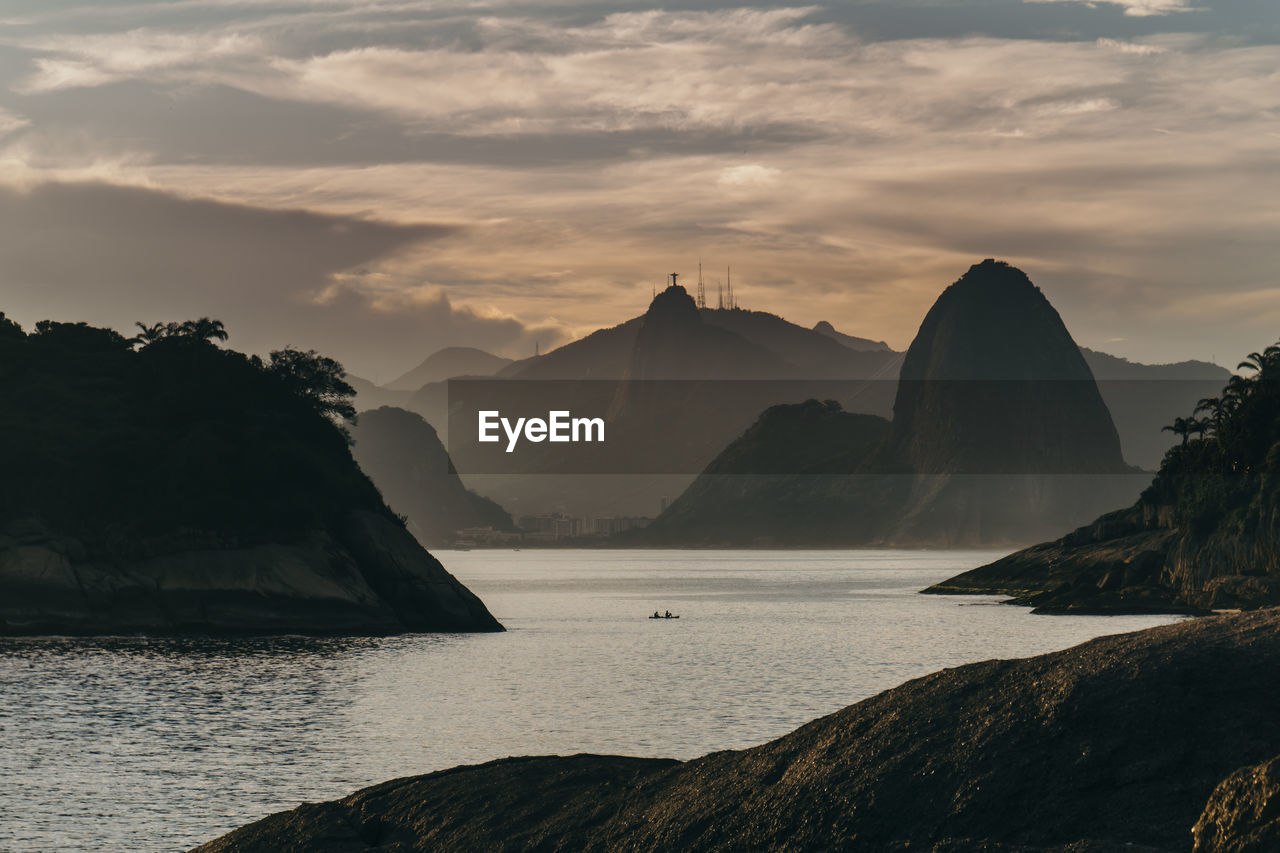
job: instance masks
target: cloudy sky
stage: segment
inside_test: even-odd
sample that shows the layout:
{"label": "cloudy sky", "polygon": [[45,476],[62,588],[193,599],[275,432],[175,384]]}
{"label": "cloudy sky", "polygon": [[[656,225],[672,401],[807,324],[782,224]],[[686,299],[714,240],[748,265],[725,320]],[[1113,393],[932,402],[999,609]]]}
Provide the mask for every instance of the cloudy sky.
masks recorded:
{"label": "cloudy sky", "polygon": [[388,380],[439,346],[466,343],[517,356],[640,313],[665,272],[695,273],[700,257],[712,292],[730,263],[741,304],[906,347],[933,298],[972,263],[993,255],[1022,266],[1049,295],[1079,342],[1147,362],[1212,357],[1229,364],[1280,336],[1280,4],[1272,0],[843,0],[822,5],[680,0],[662,6],[579,0],[178,0],[164,3],[3,0],[0,4],[0,309],[26,325],[45,317],[119,325],[211,314],[228,322],[234,346],[257,351],[286,344],[322,348],[362,375]]}

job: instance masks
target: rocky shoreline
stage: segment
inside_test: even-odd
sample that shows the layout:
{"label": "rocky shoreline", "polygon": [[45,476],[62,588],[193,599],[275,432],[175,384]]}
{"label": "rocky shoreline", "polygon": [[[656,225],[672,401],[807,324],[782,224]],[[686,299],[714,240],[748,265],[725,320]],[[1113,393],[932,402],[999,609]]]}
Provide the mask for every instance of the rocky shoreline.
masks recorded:
{"label": "rocky shoreline", "polygon": [[1033,607],[1037,613],[1118,614],[1174,613],[1179,614],[1204,614],[1215,610],[1250,609],[1280,605],[1280,585],[1272,578],[1280,547],[1268,536],[1210,536],[1201,539],[1170,521],[1170,513],[1160,507],[1140,504],[1129,509],[1114,512],[1055,541],[1032,546],[929,587],[925,594],[986,594],[1011,596],[1009,603]]}
{"label": "rocky shoreline", "polygon": [[34,519],[17,520],[0,527],[0,635],[180,635],[276,634],[377,635],[422,631],[503,631],[481,601],[450,574],[401,527],[377,513],[353,509],[330,530],[313,530],[285,541],[249,543],[192,532],[132,543],[126,549],[63,534]]}
{"label": "rocky shoreline", "polygon": [[981,662],[931,674],[846,708],[758,748],[714,753],[690,762],[599,756],[513,758],[384,783],[330,803],[310,804],[265,818],[196,849],[202,853],[274,851],[457,850],[693,850],[1176,851],[1263,850],[1275,831],[1275,757],[1280,755],[1280,681],[1268,676],[1280,667],[1280,609],[1188,620],[1136,633],[1100,638],[1070,649],[1026,659]]}

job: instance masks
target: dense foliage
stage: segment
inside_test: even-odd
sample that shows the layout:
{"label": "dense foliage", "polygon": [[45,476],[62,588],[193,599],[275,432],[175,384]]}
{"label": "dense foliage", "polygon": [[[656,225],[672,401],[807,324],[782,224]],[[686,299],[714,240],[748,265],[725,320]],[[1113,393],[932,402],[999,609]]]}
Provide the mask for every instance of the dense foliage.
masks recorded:
{"label": "dense foliage", "polygon": [[125,545],[141,537],[184,530],[209,531],[246,540],[291,534],[327,524],[354,507],[388,513],[377,491],[353,462],[342,419],[354,415],[341,365],[316,353],[285,350],[273,353],[268,362],[217,346],[228,335],[220,322],[206,319],[178,324],[146,326],[131,340],[112,330],[79,323],[42,322],[29,334],[0,314],[0,521],[38,516],[63,530]]}
{"label": "dense foliage", "polygon": [[1166,429],[1182,437],[1182,442],[1169,450],[1155,479],[1142,497],[1145,504],[1172,507],[1175,519],[1200,535],[1216,529],[1228,534],[1252,533],[1274,507],[1280,468],[1280,344],[1252,354],[1237,367],[1250,373],[1232,376],[1219,396],[1201,400],[1191,417],[1177,419]]}

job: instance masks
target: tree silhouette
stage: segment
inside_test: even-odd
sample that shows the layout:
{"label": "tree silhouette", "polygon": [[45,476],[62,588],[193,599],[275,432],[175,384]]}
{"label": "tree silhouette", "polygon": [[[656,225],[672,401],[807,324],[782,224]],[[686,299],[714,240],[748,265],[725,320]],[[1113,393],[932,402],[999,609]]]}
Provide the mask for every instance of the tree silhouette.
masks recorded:
{"label": "tree silhouette", "polygon": [[351,401],[356,392],[345,380],[346,374],[341,364],[312,350],[304,351],[289,348],[272,352],[267,370],[281,381],[289,392],[304,401],[319,414],[339,417],[347,421],[354,422],[356,418],[355,408]]}
{"label": "tree silhouette", "polygon": [[20,338],[25,336],[21,326],[6,317],[5,312],[0,312],[0,339],[7,338]]}
{"label": "tree silhouette", "polygon": [[1162,426],[1162,431],[1170,431],[1182,438],[1182,445],[1186,446],[1190,435],[1193,429],[1194,418],[1190,418],[1176,417],[1171,425]]}
{"label": "tree silhouette", "polygon": [[1142,496],[1145,503],[1172,506],[1176,518],[1204,536],[1225,524],[1232,533],[1252,532],[1272,523],[1280,509],[1280,343],[1250,354],[1237,367],[1243,374],[1232,374],[1218,396],[1201,399],[1190,418],[1175,418],[1173,424],[1162,428],[1183,438],[1180,444],[1169,449],[1155,479]]}
{"label": "tree silhouette", "polygon": [[140,331],[130,341],[136,344],[146,345],[161,339],[167,335],[170,324],[158,323],[151,325],[147,325],[139,321],[134,323]]}
{"label": "tree silhouette", "polygon": [[1269,378],[1275,374],[1280,367],[1280,345],[1273,345],[1266,348],[1262,353],[1254,352],[1249,354],[1246,359],[1237,365],[1237,370],[1253,370],[1260,376],[1265,376]]}
{"label": "tree silhouette", "polygon": [[198,320],[166,324],[166,334],[172,336],[180,336],[207,342],[228,340],[229,336],[222,321],[203,317]]}
{"label": "tree silhouette", "polygon": [[1199,400],[1193,413],[1208,412],[1210,416],[1203,420],[1204,428],[1203,432],[1217,431],[1227,410],[1227,406],[1223,397],[1209,397]]}
{"label": "tree silhouette", "polygon": [[135,554],[147,538],[176,530],[213,531],[241,542],[268,541],[333,524],[353,508],[367,509],[392,518],[378,492],[354,463],[344,430],[334,418],[355,415],[341,365],[315,353],[277,352],[270,363],[212,343],[226,335],[222,324],[208,319],[174,326],[143,323],[131,329],[152,342],[144,346],[116,332],[82,323],[38,322],[30,334],[0,317],[0,476],[0,523],[33,516],[92,541],[110,553]]}

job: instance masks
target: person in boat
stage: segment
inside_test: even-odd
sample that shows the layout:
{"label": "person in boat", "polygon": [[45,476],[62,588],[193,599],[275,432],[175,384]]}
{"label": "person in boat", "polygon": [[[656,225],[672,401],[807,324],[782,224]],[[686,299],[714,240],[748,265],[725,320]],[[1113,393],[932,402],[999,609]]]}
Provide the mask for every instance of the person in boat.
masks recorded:
{"label": "person in boat", "polygon": [[672,618],[672,614],[668,609],[665,613],[664,618]]}
{"label": "person in boat", "polygon": [[661,618],[658,611],[655,610],[655,613],[654,613],[652,618]]}

